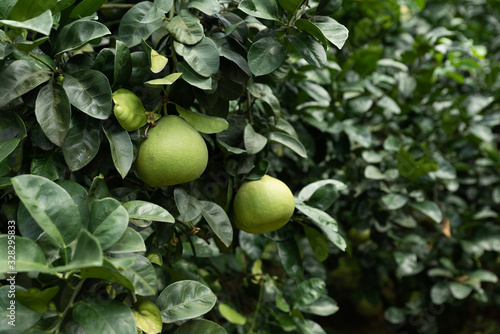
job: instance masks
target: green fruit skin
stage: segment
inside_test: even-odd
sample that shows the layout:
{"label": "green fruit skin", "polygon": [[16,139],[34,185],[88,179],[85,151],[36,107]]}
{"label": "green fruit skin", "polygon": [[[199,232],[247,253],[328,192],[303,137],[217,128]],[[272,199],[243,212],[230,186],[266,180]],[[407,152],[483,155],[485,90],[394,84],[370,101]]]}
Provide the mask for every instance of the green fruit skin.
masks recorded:
{"label": "green fruit skin", "polygon": [[120,124],[125,130],[130,131],[134,131],[145,125],[147,123],[147,119],[145,113],[145,109],[143,105],[141,100],[132,92],[126,89],[121,88],[113,93],[113,100],[115,104],[114,109],[114,114]]}
{"label": "green fruit skin", "polygon": [[233,208],[233,214],[235,225],[240,229],[246,232],[254,234],[260,234],[274,231],[284,226],[290,219],[295,209],[293,194],[285,183],[271,176],[265,175],[259,181],[245,181],[238,191],[234,199]]}
{"label": "green fruit skin", "polygon": [[148,185],[152,187],[158,187],[175,185],[192,181],[200,177],[205,170],[208,163],[208,150],[205,142],[199,133],[190,125],[180,117],[171,115],[161,118],[155,127],[150,129],[148,133],[148,139],[144,140],[139,149],[138,156],[136,162],[136,171],[140,178]]}

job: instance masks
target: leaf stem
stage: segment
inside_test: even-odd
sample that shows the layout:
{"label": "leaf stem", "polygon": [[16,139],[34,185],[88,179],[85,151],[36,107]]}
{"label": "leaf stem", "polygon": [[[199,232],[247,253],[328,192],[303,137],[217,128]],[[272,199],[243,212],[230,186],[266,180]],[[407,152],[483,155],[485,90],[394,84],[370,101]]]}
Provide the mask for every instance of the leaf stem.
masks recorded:
{"label": "leaf stem", "polygon": [[180,226],[182,231],[185,235],[187,238],[189,242],[193,252],[193,256],[195,260],[195,262],[197,262],[197,258],[196,249],[192,240],[191,241],[191,236],[187,231],[187,230],[189,227],[187,226],[182,222],[178,220],[175,222],[179,223],[179,227]]}
{"label": "leaf stem", "polygon": [[68,304],[60,317],[53,331],[52,332],[56,334],[60,332],[60,328],[66,316],[70,309],[74,306],[73,304],[76,297],[80,291],[86,279],[87,278],[84,278],[77,284],[69,301]]}

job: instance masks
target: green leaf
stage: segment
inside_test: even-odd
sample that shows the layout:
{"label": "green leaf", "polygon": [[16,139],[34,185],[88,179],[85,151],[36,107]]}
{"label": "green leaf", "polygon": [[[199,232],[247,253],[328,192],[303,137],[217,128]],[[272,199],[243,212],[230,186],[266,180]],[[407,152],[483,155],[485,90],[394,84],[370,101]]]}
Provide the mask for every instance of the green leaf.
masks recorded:
{"label": "green leaf", "polygon": [[403,324],[406,318],[405,310],[401,308],[397,307],[390,307],[385,310],[384,315],[385,318],[389,323],[394,324]]}
{"label": "green leaf", "polygon": [[96,278],[112,282],[119,284],[133,292],[134,291],[134,287],[132,283],[128,278],[123,275],[116,269],[114,267],[110,262],[105,259],[104,260],[103,266],[87,268],[83,268],[80,272],[80,276],[83,278]]}
{"label": "green leaf", "polygon": [[141,330],[147,334],[152,334],[161,333],[163,325],[160,311],[154,303],[146,299],[143,299],[134,305],[133,313],[137,324],[137,328]]}
{"label": "green leaf", "polygon": [[338,228],[336,220],[326,213],[320,210],[301,203],[296,202],[295,207],[304,214],[311,219],[311,220],[325,235],[332,243],[342,250],[346,250],[346,242],[338,232]]}
{"label": "green leaf", "polygon": [[199,18],[193,15],[187,10],[181,10],[178,15],[173,18],[167,25],[166,28],[175,40],[183,44],[190,45],[196,44],[202,40],[204,36],[204,32],[203,27],[200,22]]}
{"label": "green leaf", "polygon": [[100,144],[100,136],[99,123],[95,120],[85,115],[74,115],[71,121],[70,128],[66,137],[62,145],[62,149],[66,163],[71,171],[75,171],[80,169],[89,163],[95,156],[99,150]]}
{"label": "green leaf", "polygon": [[324,15],[328,16],[334,13],[339,9],[341,8],[342,4],[342,0],[320,0],[320,1],[316,9],[316,14],[319,15]]}
{"label": "green leaf", "polygon": [[150,8],[144,17],[141,22],[143,24],[149,24],[154,22],[164,17],[166,13],[170,11],[173,5],[173,0],[154,0],[153,6]]}
{"label": "green leaf", "polygon": [[157,16],[155,7],[157,6],[158,2],[153,3],[149,1],[144,1],[137,4],[132,8],[121,18],[118,33],[119,40],[125,43],[129,47],[135,46],[141,43],[141,41],[147,39],[151,34],[162,26],[164,20]]}
{"label": "green leaf", "polygon": [[201,205],[202,213],[203,216],[213,231],[228,248],[230,246],[233,240],[233,229],[230,221],[228,216],[222,207],[215,203],[208,201],[198,201]]}
{"label": "green leaf", "polygon": [[304,225],[304,229],[306,236],[313,251],[315,257],[319,262],[323,262],[328,258],[329,252],[329,247],[328,240],[325,235],[320,232],[314,228],[309,227]]}
{"label": "green leaf", "polygon": [[53,49],[56,56],[57,55],[70,51],[79,49],[92,40],[102,37],[111,33],[106,26],[101,23],[95,21],[91,21],[87,19],[81,19],[64,26],[58,34],[55,40]]}
{"label": "green leaf", "polygon": [[152,87],[159,87],[171,85],[176,81],[182,76],[182,73],[172,73],[163,78],[150,80],[144,83],[147,84],[145,85]]}
{"label": "green leaf", "polygon": [[474,242],[478,244],[483,250],[489,251],[500,252],[500,226],[490,223],[486,223],[480,227],[476,234],[474,238]]}
{"label": "green leaf", "polygon": [[131,267],[127,269],[120,270],[120,273],[131,281],[134,287],[134,290],[137,295],[146,296],[153,296],[157,293],[158,287],[158,282],[155,270],[152,264],[146,257],[136,254],[135,255],[135,261]]}
{"label": "green leaf", "polygon": [[298,282],[302,280],[304,275],[303,268],[303,260],[301,257],[299,249],[296,242],[293,238],[285,240],[276,242],[279,256],[281,262],[288,276]]}
{"label": "green leaf", "polygon": [[322,294],[319,298],[310,304],[303,306],[299,307],[299,310],[303,312],[312,314],[320,316],[329,316],[337,312],[339,309],[335,300],[330,297]]}
{"label": "green leaf", "polygon": [[266,238],[261,235],[257,234],[253,234],[241,231],[239,233],[239,245],[242,249],[248,256],[252,260],[254,261],[260,258],[263,252],[266,245]]}
{"label": "green leaf", "polygon": [[421,212],[430,218],[435,222],[439,224],[442,220],[443,219],[443,215],[439,207],[436,203],[429,201],[421,201],[423,202],[419,202],[411,203],[410,206],[415,209]]}
{"label": "green leaf", "polygon": [[42,290],[35,288],[31,288],[27,291],[16,291],[16,301],[18,301],[22,304],[37,312],[42,313],[47,311],[49,302],[52,300],[59,291],[59,286],[55,286]]}
{"label": "green leaf", "polygon": [[125,232],[119,240],[109,248],[106,251],[110,253],[125,253],[142,252],[146,252],[146,247],[144,241],[142,237],[138,232],[128,226]]}
{"label": "green leaf", "polygon": [[113,160],[114,165],[120,174],[123,180],[126,177],[132,165],[133,159],[134,158],[133,145],[129,133],[125,130],[118,127],[114,127],[113,129],[107,129],[103,127],[104,132],[109,142],[111,151],[111,155]]}
{"label": "green leaf", "polygon": [[[33,240],[16,235],[14,239],[11,235],[4,234],[0,236],[0,250],[6,255],[1,257],[0,262],[0,273],[15,272],[49,272],[50,269],[47,265],[47,261],[42,249]],[[9,245],[15,247],[15,259],[14,263],[10,262],[12,259],[7,256],[9,248],[8,247]]]}
{"label": "green leaf", "polygon": [[267,174],[269,167],[270,164],[268,160],[261,160],[246,174],[245,179],[248,180],[260,180],[263,176]]}
{"label": "green leaf", "polygon": [[79,18],[89,16],[97,12],[106,1],[107,0],[83,0],[74,7],[69,16],[71,18]]}
{"label": "green leaf", "polygon": [[191,334],[195,333],[212,334],[227,334],[226,330],[222,327],[216,323],[208,320],[202,319],[197,320],[192,320],[184,323],[176,330],[174,334]]}
{"label": "green leaf", "polygon": [[245,325],[247,321],[247,318],[242,315],[230,306],[224,303],[220,303],[218,306],[218,309],[222,316],[231,323],[233,324],[240,325]]}
{"label": "green leaf", "polygon": [[25,60],[16,60],[2,70],[0,76],[2,79],[0,82],[0,108],[13,100],[30,91],[50,79],[50,75],[48,71],[41,70]]}
{"label": "green leaf", "polygon": [[312,278],[302,282],[292,291],[291,296],[292,304],[296,307],[300,307],[309,305],[319,299],[325,290],[326,284],[322,279],[318,278]]}
{"label": "green leaf", "polygon": [[179,212],[181,221],[186,222],[192,221],[202,214],[202,206],[200,202],[195,198],[187,194],[185,190],[179,187],[174,190],[174,197],[177,209]]}
{"label": "green leaf", "polygon": [[310,64],[316,67],[321,68],[325,65],[327,60],[327,56],[325,51],[321,44],[312,36],[305,32],[300,32],[294,35],[287,35],[287,37],[290,42],[296,49],[301,56]]}
{"label": "green leaf", "polygon": [[107,77],[101,72],[93,70],[86,70],[64,75],[63,87],[72,105],[87,114],[95,118],[103,120],[108,118],[110,116],[112,109],[112,91]]}
{"label": "green leaf", "polygon": [[344,122],[344,130],[348,137],[352,145],[357,144],[365,148],[370,148],[372,144],[372,138],[370,130],[367,126],[346,124]]}
{"label": "green leaf", "polygon": [[158,73],[162,71],[164,69],[168,62],[168,58],[160,54],[155,50],[151,48],[150,53],[150,58],[151,66],[150,68],[153,73]]}
{"label": "green leaf", "polygon": [[[0,332],[16,334],[24,333],[36,324],[43,315],[19,303],[16,303],[13,310],[11,302],[13,300],[10,295],[11,284],[0,287]],[[20,291],[27,291],[24,287],[18,285],[14,285],[16,293]],[[15,327],[8,323],[12,320],[15,320]],[[16,314],[11,318],[11,310]]]}
{"label": "green leaf", "polygon": [[266,135],[269,141],[278,143],[290,149],[303,158],[307,158],[307,152],[305,148],[301,142],[297,139],[287,134],[280,132],[271,132]]}
{"label": "green leaf", "polygon": [[49,35],[52,27],[53,23],[52,15],[50,9],[41,14],[28,20],[20,22],[13,20],[0,20],[0,23],[6,26],[13,28],[22,29],[26,29],[32,31],[41,33],[45,35]]}
{"label": "green leaf", "polygon": [[451,293],[452,296],[459,300],[467,298],[471,292],[472,292],[473,288],[472,286],[457,282],[450,282],[449,285],[449,289]]}
{"label": "green leaf", "polygon": [[314,194],[318,189],[328,184],[330,184],[334,186],[338,191],[347,189],[347,187],[343,182],[336,180],[330,179],[326,179],[328,180],[322,180],[314,182],[306,186],[299,192],[298,199],[303,202],[308,201]]}
{"label": "green leaf", "polygon": [[324,48],[328,48],[328,41],[320,28],[314,23],[308,20],[304,19],[300,19],[295,22],[295,27],[301,31],[305,32],[314,37],[318,40],[323,44]]}
{"label": "green leaf", "polygon": [[81,230],[81,231],[77,239],[76,246],[70,263],[64,266],[55,267],[52,272],[62,272],[97,266],[101,266],[103,263],[102,249],[100,246],[99,241],[86,230]]}
{"label": "green leaf", "polygon": [[50,151],[45,151],[38,154],[33,157],[30,168],[30,173],[34,175],[42,176],[52,181],[53,181],[59,178],[63,172],[62,168],[62,164],[57,160],[59,156],[55,150]]}
{"label": "green leaf", "polygon": [[94,199],[91,207],[88,228],[89,232],[98,239],[104,251],[118,241],[123,235],[127,227],[129,218],[127,211],[118,201],[112,198]]}
{"label": "green leaf", "polygon": [[284,47],[275,39],[271,37],[264,37],[253,43],[248,52],[248,64],[251,71],[255,76],[262,76],[271,73],[282,65],[286,58],[286,53]]}
{"label": "green leaf", "polygon": [[448,282],[439,282],[435,284],[434,284],[430,290],[430,296],[433,303],[437,305],[440,305],[446,302],[450,299],[451,295]]}
{"label": "green leaf", "polygon": [[219,13],[221,9],[221,7],[218,0],[190,0],[187,6],[189,8],[194,8],[199,10],[207,15],[214,15]]}
{"label": "green leaf", "polygon": [[165,323],[171,323],[184,320],[196,318],[210,311],[216,303],[217,299],[216,295],[206,286],[196,281],[188,280],[184,280],[182,281],[176,282],[166,287],[160,294],[157,299],[156,303],[161,312],[163,321]]}
{"label": "green leaf", "polygon": [[393,254],[395,261],[398,266],[396,273],[402,276],[412,276],[417,274],[421,272],[424,268],[423,264],[418,262],[417,254],[405,252],[395,251]]}
{"label": "green leaf", "polygon": [[399,194],[391,193],[392,194],[388,194],[381,197],[381,201],[385,207],[389,210],[397,210],[403,207],[408,201],[408,196]]}
{"label": "green leaf", "polygon": [[114,59],[114,67],[113,82],[113,86],[119,86],[128,82],[132,73],[132,60],[131,56],[130,51],[126,44],[121,41],[116,40],[116,51]]}
{"label": "green leaf", "polygon": [[300,7],[305,1],[303,0],[279,0],[279,2],[280,6],[291,14],[294,14]]}
{"label": "green leaf", "polygon": [[136,324],[133,313],[129,307],[120,302],[111,300],[105,303],[91,299],[85,299],[75,304],[72,311],[73,319],[89,334],[100,334],[104,333],[111,334],[137,334]]}
{"label": "green leaf", "polygon": [[16,149],[21,140],[20,138],[13,138],[13,139],[5,141],[0,142],[0,161],[4,160],[7,157]]}
{"label": "green leaf", "polygon": [[194,70],[185,62],[179,62],[177,65],[177,71],[182,73],[182,79],[191,85],[203,90],[212,90],[212,77],[205,77],[200,75]]}
{"label": "green leaf", "polygon": [[175,221],[174,217],[165,209],[160,206],[153,203],[137,200],[124,203],[123,206],[127,211],[130,219],[150,220],[159,222],[174,223]]}
{"label": "green leaf", "polygon": [[209,38],[203,37],[199,42],[194,45],[186,45],[179,43],[174,43],[175,51],[182,56],[186,62],[192,69],[200,75],[205,77],[209,77],[215,74],[219,71],[220,62],[218,49],[215,43]]}
{"label": "green leaf", "polygon": [[193,112],[178,105],[177,104],[176,109],[181,116],[198,131],[204,133],[210,134],[217,133],[221,132],[228,128],[229,124],[225,119],[219,117],[211,116]]}
{"label": "green leaf", "polygon": [[397,155],[398,166],[398,170],[400,175],[407,178],[412,181],[416,180],[420,177],[430,172],[439,170],[439,166],[437,162],[433,160],[428,157],[424,157],[418,160],[417,160],[407,151],[402,148],[400,148]]}
{"label": "green leaf", "polygon": [[385,174],[382,173],[378,167],[370,165],[369,165],[365,167],[364,174],[365,178],[373,180],[385,180],[386,178]]}
{"label": "green leaf", "polygon": [[264,19],[279,21],[281,16],[279,11],[278,2],[275,0],[244,0],[238,5],[238,9],[251,16]]}
{"label": "green leaf", "polygon": [[53,80],[52,80],[40,90],[37,96],[35,107],[35,114],[38,122],[44,133],[51,142],[58,146],[61,146],[69,130],[71,119],[71,105],[64,89]]}
{"label": "green leaf", "polygon": [[349,33],[348,29],[344,26],[332,18],[325,16],[315,16],[315,24],[322,32],[325,37],[329,41],[339,49],[341,49],[344,45],[347,40]]}
{"label": "green leaf", "polygon": [[16,193],[31,215],[45,232],[60,246],[64,248],[76,238],[80,230],[81,224],[81,219],[76,205],[68,193],[63,188],[47,179],[39,176],[31,175],[20,175],[12,178],[12,183]]}
{"label": "green leaf", "polygon": [[35,0],[18,0],[10,13],[10,19],[17,21],[25,21],[38,16],[43,13],[55,7],[57,0],[47,0],[43,1]]}
{"label": "green leaf", "polygon": [[248,154],[256,154],[262,150],[266,146],[267,142],[267,138],[264,136],[256,132],[250,123],[245,126],[244,132],[244,140],[245,148]]}
{"label": "green leaf", "polygon": [[319,209],[324,211],[331,207],[337,198],[338,194],[337,188],[332,183],[327,183],[316,190],[312,196],[308,199],[308,205]]}

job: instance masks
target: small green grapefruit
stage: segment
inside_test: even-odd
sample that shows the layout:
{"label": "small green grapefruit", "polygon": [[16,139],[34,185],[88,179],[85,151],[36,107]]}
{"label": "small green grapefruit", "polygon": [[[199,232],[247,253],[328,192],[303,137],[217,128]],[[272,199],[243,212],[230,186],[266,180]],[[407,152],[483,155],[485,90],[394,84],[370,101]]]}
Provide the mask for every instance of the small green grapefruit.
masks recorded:
{"label": "small green grapefruit", "polygon": [[148,133],[149,137],[140,146],[136,163],[136,169],[139,176],[146,184],[152,187],[157,187],[174,185],[189,182],[200,177],[205,170],[208,162],[208,150],[205,142],[199,133],[193,127],[180,117],[171,115],[160,119],[155,127],[151,128]]}
{"label": "small green grapefruit", "polygon": [[266,175],[259,180],[253,181],[245,181],[239,189],[234,199],[233,208],[233,214],[235,225],[240,229],[248,233],[259,234],[274,231],[284,226],[290,219],[295,209],[293,194],[286,184],[279,180],[270,176]]}

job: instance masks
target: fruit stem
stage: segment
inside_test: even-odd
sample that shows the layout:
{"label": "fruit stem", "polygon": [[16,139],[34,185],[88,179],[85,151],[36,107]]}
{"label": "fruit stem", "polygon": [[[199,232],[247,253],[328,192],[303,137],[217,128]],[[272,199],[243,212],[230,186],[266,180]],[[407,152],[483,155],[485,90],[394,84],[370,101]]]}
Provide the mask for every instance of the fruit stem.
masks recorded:
{"label": "fruit stem", "polygon": [[191,241],[191,236],[189,232],[188,234],[187,228],[188,230],[188,226],[185,225],[182,221],[177,220],[175,221],[180,224],[177,226],[180,226],[183,233],[187,238],[189,242],[193,252],[193,256],[195,260],[196,263],[198,259],[197,258],[196,249],[192,240]]}

